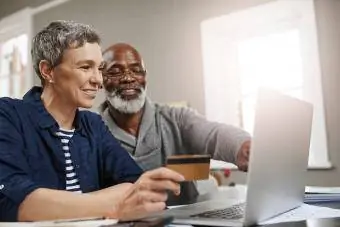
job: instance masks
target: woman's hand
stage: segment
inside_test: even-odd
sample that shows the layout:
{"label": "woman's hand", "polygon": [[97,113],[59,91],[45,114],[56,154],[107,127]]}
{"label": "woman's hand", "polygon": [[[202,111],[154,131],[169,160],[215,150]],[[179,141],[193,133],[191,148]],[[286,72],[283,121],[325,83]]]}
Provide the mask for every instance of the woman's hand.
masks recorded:
{"label": "woman's hand", "polygon": [[166,206],[167,194],[168,189],[174,193],[174,194],[179,195],[180,193],[180,187],[179,182],[184,181],[184,177],[178,173],[169,169],[163,167],[153,170],[149,171],[145,173],[139,178],[137,182],[130,187],[120,201],[117,202],[112,213],[107,216],[121,220],[132,220],[141,218],[146,216],[152,213],[164,210]]}

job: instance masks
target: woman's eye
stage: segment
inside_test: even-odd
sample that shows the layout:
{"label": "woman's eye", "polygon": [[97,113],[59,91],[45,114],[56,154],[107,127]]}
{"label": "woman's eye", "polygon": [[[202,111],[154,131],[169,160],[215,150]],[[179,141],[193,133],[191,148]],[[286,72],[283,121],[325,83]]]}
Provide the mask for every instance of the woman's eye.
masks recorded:
{"label": "woman's eye", "polygon": [[84,65],[84,66],[79,67],[84,70],[88,70],[92,67],[88,65]]}

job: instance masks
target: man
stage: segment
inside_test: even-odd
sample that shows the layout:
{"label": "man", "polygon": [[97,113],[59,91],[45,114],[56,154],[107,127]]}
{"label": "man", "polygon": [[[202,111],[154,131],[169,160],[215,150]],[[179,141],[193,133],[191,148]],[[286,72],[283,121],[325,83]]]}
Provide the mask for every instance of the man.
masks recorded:
{"label": "man", "polygon": [[112,136],[99,115],[88,111],[82,111],[78,108],[91,108],[97,92],[102,83],[103,60],[100,45],[100,37],[90,26],[68,21],[54,21],[36,35],[32,44],[32,61],[34,68],[42,83],[42,87],[33,87],[22,99],[0,98],[0,221],[37,221],[41,220],[92,217],[107,217],[128,220],[139,218],[164,209],[168,189],[177,194],[181,191],[178,183],[184,177],[163,167],[143,174],[140,168]]}
{"label": "man", "polygon": [[[165,165],[166,156],[182,154],[210,154],[212,158],[234,163],[238,166],[240,170],[247,170],[250,145],[250,138],[249,134],[242,130],[231,126],[210,122],[198,115],[193,111],[187,108],[175,108],[154,104],[146,97],[146,70],[141,56],[135,48],[128,44],[120,43],[110,47],[103,52],[103,57],[106,62],[106,68],[102,78],[106,96],[106,100],[101,106],[101,114],[105,122],[108,126],[112,134],[119,140],[121,144],[134,158],[141,168],[145,170],[153,169]],[[181,196],[196,195],[197,191],[193,182],[182,186]]]}

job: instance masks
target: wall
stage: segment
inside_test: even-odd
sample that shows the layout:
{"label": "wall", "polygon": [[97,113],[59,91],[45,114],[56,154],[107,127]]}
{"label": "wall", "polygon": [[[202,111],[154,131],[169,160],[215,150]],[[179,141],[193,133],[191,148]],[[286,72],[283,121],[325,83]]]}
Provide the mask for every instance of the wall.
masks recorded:
{"label": "wall", "polygon": [[[147,65],[149,82],[148,93],[154,101],[165,102],[185,100],[200,112],[204,114],[204,99],[200,36],[200,22],[205,19],[228,13],[248,7],[267,2],[270,0],[217,0],[211,1],[203,0],[104,0],[99,1],[83,0],[74,0],[34,16],[34,30],[38,31],[50,21],[57,19],[69,19],[91,24],[103,34],[103,48],[115,42],[123,41],[135,45],[141,52]],[[327,171],[313,170],[309,171],[307,181],[308,185],[335,185],[340,186],[340,180],[338,167],[340,167],[340,141],[337,137],[340,133],[340,104],[337,100],[339,93],[340,77],[336,75],[340,73],[340,28],[337,24],[340,19],[340,0],[315,0],[320,45],[321,63],[325,101],[330,155],[335,168]],[[233,178],[238,182],[245,182],[245,174],[239,173],[233,173]]]}
{"label": "wall", "polygon": [[339,21],[340,21],[340,0],[316,0],[315,4],[319,42],[319,46],[321,65],[323,93],[324,93],[325,108],[328,142],[328,148],[330,152],[330,158],[335,168],[333,172],[315,172],[307,178],[310,182],[313,178],[317,182],[340,186],[340,142],[339,138],[340,134],[340,103],[338,99],[340,92],[340,31]]}
{"label": "wall", "polygon": [[245,1],[225,0],[214,0],[213,2],[204,0],[124,0],[101,0],[99,4],[90,0],[74,0],[35,16],[34,21],[36,32],[46,25],[47,21],[58,19],[70,19],[91,24],[103,34],[103,48],[113,43],[121,41],[133,44],[141,51],[147,66],[149,79],[148,88],[148,93],[154,101],[167,102],[186,100],[193,107],[204,113],[204,103],[202,65],[200,37],[200,22],[206,18],[227,13],[239,9],[257,4],[268,0]]}
{"label": "wall", "polygon": [[0,3],[0,19],[9,15],[26,7],[36,7],[49,2],[54,1],[52,0],[28,0],[30,1],[24,0],[12,0],[8,1],[2,0]]}

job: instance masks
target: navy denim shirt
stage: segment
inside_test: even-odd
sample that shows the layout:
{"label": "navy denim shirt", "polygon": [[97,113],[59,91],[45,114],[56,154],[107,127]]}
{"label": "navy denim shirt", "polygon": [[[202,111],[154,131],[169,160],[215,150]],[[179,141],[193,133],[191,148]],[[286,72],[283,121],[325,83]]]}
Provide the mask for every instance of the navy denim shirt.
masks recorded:
{"label": "navy denim shirt", "polygon": [[[61,190],[65,190],[66,179],[65,166],[65,158],[61,146],[60,140],[55,134],[58,130],[58,124],[45,108],[40,98],[42,90],[40,87],[34,87],[26,94],[22,100],[6,98],[0,98],[0,221],[17,221],[18,207],[28,194],[38,188],[45,188]],[[81,190],[85,193],[102,189],[106,187],[125,182],[133,182],[143,173],[140,168],[111,134],[99,115],[88,111],[77,111],[75,121],[75,132],[69,144],[71,155],[80,184]]]}

